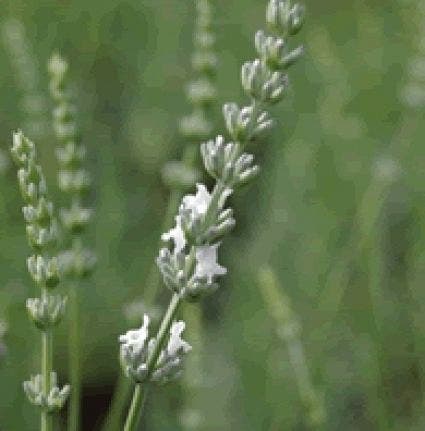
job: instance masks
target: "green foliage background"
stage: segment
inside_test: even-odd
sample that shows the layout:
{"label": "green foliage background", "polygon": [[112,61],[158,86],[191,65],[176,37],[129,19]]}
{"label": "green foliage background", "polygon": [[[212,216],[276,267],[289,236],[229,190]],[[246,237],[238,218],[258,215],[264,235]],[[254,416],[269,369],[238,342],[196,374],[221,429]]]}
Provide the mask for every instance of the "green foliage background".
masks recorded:
{"label": "green foliage background", "polygon": [[[285,346],[279,340],[256,284],[257,270],[264,263],[272,264],[303,326],[302,337],[313,382],[326,401],[327,421],[320,430],[423,430],[425,425],[423,394],[425,356],[424,149],[425,124],[422,110],[412,111],[404,105],[399,95],[408,77],[408,60],[418,52],[419,1],[305,1],[309,18],[299,38],[306,46],[306,56],[291,72],[291,89],[285,103],[273,113],[280,120],[268,140],[254,149],[262,163],[261,177],[232,200],[238,223],[233,235],[225,241],[221,261],[230,270],[218,293],[203,302],[205,328],[204,355],[209,387],[200,394],[209,430],[309,430]],[[22,20],[40,68],[39,90],[47,96],[46,60],[56,48],[69,59],[78,93],[79,116],[96,186],[92,196],[97,213],[89,236],[100,261],[93,279],[81,288],[83,311],[84,429],[93,430],[102,418],[119,369],[117,336],[130,326],[122,314],[124,305],[143,294],[143,284],[155,254],[168,192],[160,183],[160,168],[166,160],[178,157],[183,143],[177,132],[178,119],[189,109],[182,90],[189,77],[194,9],[190,0],[57,0],[5,0],[1,19],[12,16]],[[0,430],[5,431],[37,430],[37,411],[25,401],[21,381],[38,368],[38,334],[26,317],[24,299],[36,293],[24,266],[28,254],[14,169],[10,167],[0,180],[0,315],[8,321],[8,355],[0,361]],[[243,100],[239,82],[240,64],[253,57],[253,33],[264,25],[265,0],[215,0],[219,61],[218,85],[220,102]],[[0,46],[0,124],[1,150],[8,151],[12,130],[20,127],[26,117],[18,103],[23,94],[4,46]],[[146,416],[147,430],[179,430],[179,411],[183,397],[177,382],[152,393]],[[50,130],[38,143],[52,193],[55,189],[54,139]],[[400,164],[401,176],[390,184],[376,181],[377,162],[391,156]],[[66,381],[66,323],[57,331],[55,365]],[[217,107],[217,131],[223,130],[222,118]]]}

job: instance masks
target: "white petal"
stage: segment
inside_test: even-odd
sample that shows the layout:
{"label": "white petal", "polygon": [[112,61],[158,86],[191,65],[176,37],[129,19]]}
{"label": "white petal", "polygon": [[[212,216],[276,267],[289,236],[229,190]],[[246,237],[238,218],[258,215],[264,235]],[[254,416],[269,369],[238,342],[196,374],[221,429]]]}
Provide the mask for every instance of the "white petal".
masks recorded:
{"label": "white petal", "polygon": [[139,329],[133,330],[129,330],[126,334],[119,336],[119,342],[128,347],[139,350],[143,349],[143,348],[148,337],[148,333],[149,321],[150,321],[149,316],[145,314],[143,324]]}
{"label": "white petal", "polygon": [[167,353],[170,357],[174,357],[181,351],[186,354],[192,348],[186,341],[182,340],[181,335],[185,328],[185,322],[181,321],[173,322],[173,323],[170,329],[170,336],[167,348]]}
{"label": "white petal", "polygon": [[219,275],[223,275],[227,273],[227,269],[223,267],[217,263],[217,256],[218,244],[210,246],[200,246],[196,248],[196,258],[195,277],[203,278],[206,277],[208,282],[212,284],[213,277]]}
{"label": "white petal", "polygon": [[185,208],[189,209],[197,215],[204,215],[207,211],[209,205],[211,201],[211,196],[207,189],[205,185],[201,184],[196,184],[197,190],[196,195],[186,195],[183,199],[183,204]]}
{"label": "white petal", "polygon": [[186,240],[181,225],[181,218],[180,216],[176,216],[175,220],[176,222],[176,226],[169,231],[169,232],[162,234],[161,238],[164,242],[165,241],[173,240],[174,244],[174,252],[179,252],[183,250],[186,244]]}

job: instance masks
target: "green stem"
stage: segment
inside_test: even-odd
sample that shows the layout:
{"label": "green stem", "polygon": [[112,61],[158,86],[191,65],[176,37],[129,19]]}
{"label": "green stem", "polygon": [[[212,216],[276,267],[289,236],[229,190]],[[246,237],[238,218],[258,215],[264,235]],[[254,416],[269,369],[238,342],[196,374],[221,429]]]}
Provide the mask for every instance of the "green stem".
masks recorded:
{"label": "green stem", "polygon": [[[43,391],[43,395],[47,398],[49,394],[51,385],[52,359],[52,333],[50,328],[49,328],[42,332],[42,363],[41,365],[42,369]],[[41,431],[53,431],[52,418],[50,413],[45,409],[41,409]],[[47,292],[45,289],[43,292],[43,296],[47,296]]]}
{"label": "green stem", "polygon": [[[181,300],[180,296],[176,292],[172,298],[169,305],[156,336],[154,348],[148,358],[147,365],[148,374],[146,380],[148,381],[155,370],[155,366],[167,336],[174,317],[176,313]],[[143,388],[141,384],[137,384],[133,394],[133,397],[131,405],[124,428],[124,431],[136,431],[141,415],[143,406],[146,396],[146,388]]]}
{"label": "green stem", "polygon": [[71,284],[69,291],[69,315],[70,315],[68,331],[69,331],[69,359],[70,381],[72,389],[70,398],[70,402],[68,418],[68,431],[78,431],[80,422],[80,404],[81,384],[80,361],[80,342],[79,331],[80,327],[79,323],[79,307],[77,287],[75,284]]}
{"label": "green stem", "polygon": [[124,427],[124,431],[129,431],[137,429],[144,403],[146,398],[147,388],[145,388],[141,384],[137,384],[135,388],[128,416]]}

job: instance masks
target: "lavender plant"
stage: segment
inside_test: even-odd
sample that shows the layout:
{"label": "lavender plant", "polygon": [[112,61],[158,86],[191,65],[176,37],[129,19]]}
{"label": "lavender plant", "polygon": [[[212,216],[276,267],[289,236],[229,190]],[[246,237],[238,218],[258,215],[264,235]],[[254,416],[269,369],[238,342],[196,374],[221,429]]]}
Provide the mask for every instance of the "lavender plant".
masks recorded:
{"label": "lavender plant", "polygon": [[69,65],[59,54],[54,54],[49,61],[48,68],[50,76],[50,92],[55,105],[53,112],[53,127],[58,143],[56,154],[59,167],[58,180],[59,189],[68,196],[68,207],[60,209],[60,217],[61,225],[65,231],[65,243],[69,248],[60,253],[59,260],[61,270],[68,282],[70,300],[69,353],[70,378],[73,389],[70,400],[68,429],[74,431],[79,430],[80,414],[80,395],[81,389],[80,350],[79,284],[92,273],[96,262],[96,258],[92,251],[83,246],[82,234],[90,221],[92,214],[92,209],[83,206],[83,198],[90,186],[90,176],[83,166],[86,153],[86,148],[81,142],[80,134],[75,119],[76,111],[72,94],[67,85]]}
{"label": "lavender plant", "polygon": [[66,298],[59,294],[51,293],[60,281],[58,261],[56,257],[51,255],[50,251],[57,238],[57,231],[54,218],[53,204],[48,200],[46,182],[41,167],[37,163],[36,150],[34,144],[19,131],[13,134],[12,156],[18,168],[18,182],[24,202],[23,213],[26,224],[26,231],[29,244],[35,253],[27,260],[28,272],[41,291],[41,297],[28,299],[26,304],[29,317],[41,332],[42,345],[41,364],[41,373],[31,377],[29,381],[24,382],[23,387],[30,402],[39,407],[41,415],[41,431],[53,431],[53,414],[57,412],[62,408],[70,393],[70,385],[65,385],[61,390],[58,386],[56,373],[52,370],[53,354],[53,329],[61,320],[65,312]]}
{"label": "lavender plant", "polygon": [[181,369],[184,358],[190,349],[189,345],[180,338],[185,323],[173,321],[182,301],[197,301],[205,294],[210,293],[218,288],[218,278],[226,274],[228,270],[217,262],[218,251],[222,239],[233,229],[235,222],[232,208],[226,208],[227,199],[235,190],[255,177],[260,168],[254,163],[254,156],[244,152],[246,145],[259,137],[272,126],[272,121],[266,109],[283,99],[288,84],[287,69],[302,55],[302,48],[289,49],[288,44],[290,37],[298,33],[303,23],[304,9],[299,5],[286,0],[270,0],[265,17],[273,35],[258,31],[254,40],[259,58],[244,64],[241,73],[242,87],[251,100],[247,106],[241,108],[234,103],[224,104],[223,111],[227,130],[233,140],[227,143],[222,135],[202,144],[201,153],[204,167],[216,182],[211,193],[204,184],[197,184],[196,194],[184,196],[175,219],[175,226],[162,236],[162,240],[171,242],[171,247],[161,248],[157,261],[164,283],[173,294],[158,331],[154,337],[149,337],[149,318],[145,317],[143,326],[139,330],[131,331],[120,338],[121,346],[120,353],[122,366],[126,375],[136,383],[132,401],[125,425],[124,430],[131,431],[137,428],[144,400],[148,389],[154,382],[167,381],[176,377]]}

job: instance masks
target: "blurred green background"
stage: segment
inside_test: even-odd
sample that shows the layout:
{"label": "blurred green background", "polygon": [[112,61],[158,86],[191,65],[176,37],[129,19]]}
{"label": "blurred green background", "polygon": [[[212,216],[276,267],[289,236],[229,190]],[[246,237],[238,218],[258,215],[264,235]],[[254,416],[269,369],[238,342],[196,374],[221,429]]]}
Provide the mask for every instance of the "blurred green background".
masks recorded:
{"label": "blurred green background", "polygon": [[[423,430],[425,426],[424,386],[425,346],[425,208],[424,203],[425,11],[422,1],[306,0],[308,22],[298,38],[306,47],[306,56],[291,71],[291,87],[286,101],[272,112],[279,121],[270,137],[253,150],[263,166],[260,177],[232,199],[238,226],[222,247],[221,263],[230,269],[217,293],[203,301],[203,359],[208,383],[199,395],[208,430]],[[25,399],[20,383],[38,369],[39,334],[26,317],[24,299],[37,293],[26,271],[27,247],[14,167],[7,163],[12,130],[27,124],[23,98],[30,84],[38,91],[43,108],[39,120],[44,128],[35,136],[52,193],[56,193],[55,141],[51,131],[46,62],[56,48],[70,61],[78,98],[79,116],[95,186],[91,198],[97,215],[85,242],[95,248],[99,262],[94,276],[81,289],[83,322],[84,430],[96,430],[104,415],[119,372],[117,336],[130,327],[122,308],[135,298],[143,296],[143,283],[155,257],[168,190],[160,182],[160,169],[167,160],[179,157],[183,143],[178,132],[178,121],[190,108],[184,97],[184,84],[189,80],[194,8],[191,0],[57,0],[3,0],[1,21],[17,18],[25,25],[29,51],[37,63],[29,78],[20,79],[6,44],[0,44],[0,132],[1,140],[0,217],[0,319],[7,321],[6,355],[0,359],[0,431],[38,430],[38,412]],[[239,82],[240,65],[254,56],[253,34],[264,25],[265,0],[213,0],[217,35],[219,103],[215,115],[218,133],[224,129],[219,107],[224,101],[244,101]],[[306,362],[318,397],[322,397],[327,420],[319,426],[310,426],[284,342],[276,335],[276,325],[258,289],[257,270],[266,263],[273,267],[301,325]],[[147,405],[146,430],[185,430],[179,420],[182,404],[187,402],[177,381],[154,391]],[[63,382],[67,379],[66,321],[57,330],[55,365]]]}

